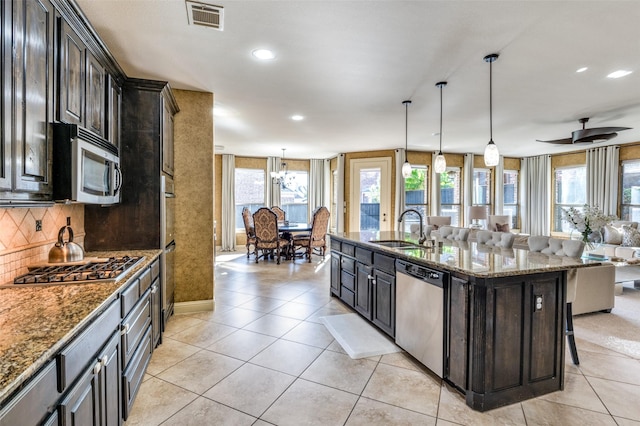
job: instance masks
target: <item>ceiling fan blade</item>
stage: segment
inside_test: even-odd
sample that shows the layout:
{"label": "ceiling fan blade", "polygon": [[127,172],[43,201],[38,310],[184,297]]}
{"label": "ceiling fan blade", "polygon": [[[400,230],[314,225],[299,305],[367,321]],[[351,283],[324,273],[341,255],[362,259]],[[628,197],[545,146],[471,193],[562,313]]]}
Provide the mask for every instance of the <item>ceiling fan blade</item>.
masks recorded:
{"label": "ceiling fan blade", "polygon": [[617,136],[616,132],[631,129],[624,127],[599,127],[601,128],[580,129],[572,132],[572,138],[574,143],[602,142],[613,138]]}
{"label": "ceiling fan blade", "polygon": [[535,141],[541,142],[557,144],[571,144],[573,143],[573,139],[571,138],[563,138],[565,139],[547,140],[537,140]]}

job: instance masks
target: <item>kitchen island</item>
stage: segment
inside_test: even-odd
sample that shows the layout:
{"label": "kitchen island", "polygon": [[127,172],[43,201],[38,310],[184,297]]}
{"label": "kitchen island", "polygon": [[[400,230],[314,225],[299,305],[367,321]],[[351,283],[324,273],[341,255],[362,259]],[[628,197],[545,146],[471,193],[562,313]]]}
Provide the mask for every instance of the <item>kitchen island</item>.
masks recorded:
{"label": "kitchen island", "polygon": [[[410,264],[428,271],[427,277],[440,278],[442,290],[435,304],[442,310],[442,321],[436,326],[424,324],[421,328],[442,327],[442,341],[437,350],[441,352],[442,371],[433,371],[465,395],[466,402],[473,409],[484,411],[563,389],[566,293],[566,273],[569,269],[588,267],[600,263],[579,259],[545,255],[517,249],[502,249],[465,242],[445,241],[430,248],[418,245],[416,237],[400,232],[363,232],[331,234],[331,293],[342,300],[393,338],[402,334],[404,325],[395,321],[407,304],[397,302],[396,281],[404,271],[394,267]],[[433,299],[421,309],[433,309]]]}
{"label": "kitchen island", "polygon": [[[151,292],[151,280],[156,274],[160,250],[130,250],[126,252],[113,251],[86,253],[87,257],[99,257],[141,256],[145,258],[117,281],[99,281],[75,284],[71,283],[48,285],[0,285],[0,425],[11,424],[16,412],[29,417],[20,421],[24,424],[40,423],[45,415],[49,415],[51,421],[65,415],[64,409],[55,408],[65,406],[76,387],[70,378],[70,372],[85,368],[84,364],[75,366],[73,357],[77,352],[83,360],[88,351],[84,348],[103,347],[102,334],[112,335],[115,329],[115,344],[119,349],[121,334],[124,343],[134,342],[131,334],[121,332],[121,321],[128,323],[124,318],[128,311],[148,310],[146,298]],[[116,355],[114,372],[119,376],[125,364],[120,361],[120,355]],[[135,343],[144,342],[145,329]],[[100,368],[107,371],[107,361],[102,360],[104,365]],[[119,385],[115,397],[120,399]],[[86,355],[87,359],[93,359],[93,353]],[[143,327],[152,327],[144,321]],[[120,400],[115,408],[119,411]]]}

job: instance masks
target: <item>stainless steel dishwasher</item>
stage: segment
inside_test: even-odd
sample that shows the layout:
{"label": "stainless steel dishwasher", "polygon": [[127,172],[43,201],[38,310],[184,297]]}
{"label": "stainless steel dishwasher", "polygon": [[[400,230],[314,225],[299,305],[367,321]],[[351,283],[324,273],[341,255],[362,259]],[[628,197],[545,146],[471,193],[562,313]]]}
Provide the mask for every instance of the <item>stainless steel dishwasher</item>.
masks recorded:
{"label": "stainless steel dishwasher", "polygon": [[402,260],[396,260],[396,343],[440,377],[443,378],[444,352],[444,320],[445,284],[448,279],[448,274]]}

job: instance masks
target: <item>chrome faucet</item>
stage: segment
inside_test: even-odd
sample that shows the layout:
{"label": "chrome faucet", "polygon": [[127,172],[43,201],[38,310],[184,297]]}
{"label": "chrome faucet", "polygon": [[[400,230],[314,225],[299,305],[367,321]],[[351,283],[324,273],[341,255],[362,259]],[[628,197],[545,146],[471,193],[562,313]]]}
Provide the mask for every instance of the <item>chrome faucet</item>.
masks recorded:
{"label": "chrome faucet", "polygon": [[418,242],[422,245],[426,240],[427,239],[423,231],[423,218],[421,214],[418,210],[414,209],[405,209],[401,214],[398,220],[398,222],[402,222],[403,217],[407,213],[412,212],[418,215],[419,219],[419,238]]}

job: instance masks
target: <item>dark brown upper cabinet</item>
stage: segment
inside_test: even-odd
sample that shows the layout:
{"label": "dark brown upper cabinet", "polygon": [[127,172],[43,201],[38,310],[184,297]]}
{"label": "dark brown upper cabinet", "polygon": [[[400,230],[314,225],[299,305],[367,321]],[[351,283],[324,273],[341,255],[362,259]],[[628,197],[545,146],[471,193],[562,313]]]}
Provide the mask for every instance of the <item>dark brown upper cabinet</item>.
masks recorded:
{"label": "dark brown upper cabinet", "polygon": [[105,131],[106,105],[105,99],[106,89],[106,72],[103,66],[89,50],[84,42],[64,19],[59,18],[59,44],[60,48],[59,79],[58,120],[69,123],[77,124],[84,127],[102,137],[106,136]]}
{"label": "dark brown upper cabinet", "polygon": [[[1,195],[0,199],[7,198],[34,201],[51,199],[51,176],[51,133],[49,124],[52,120],[54,61],[54,8],[48,0],[20,0],[11,2],[3,2],[3,23],[7,26],[10,18],[13,43],[11,50],[3,52],[3,121],[4,150],[10,146],[11,154],[3,150],[3,167],[5,171],[10,168],[13,175],[11,190],[14,194],[7,196]],[[8,74],[7,61],[10,57],[11,75]],[[6,28],[3,32],[3,46],[6,42]],[[12,143],[5,141],[8,136]]]}
{"label": "dark brown upper cabinet", "polygon": [[82,41],[76,34],[74,30],[61,18],[59,18],[60,40],[59,89],[58,110],[57,119],[64,122],[83,125],[84,119],[85,61],[86,49]]}

